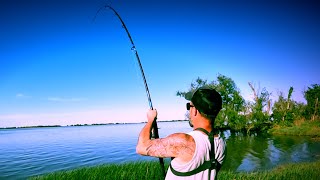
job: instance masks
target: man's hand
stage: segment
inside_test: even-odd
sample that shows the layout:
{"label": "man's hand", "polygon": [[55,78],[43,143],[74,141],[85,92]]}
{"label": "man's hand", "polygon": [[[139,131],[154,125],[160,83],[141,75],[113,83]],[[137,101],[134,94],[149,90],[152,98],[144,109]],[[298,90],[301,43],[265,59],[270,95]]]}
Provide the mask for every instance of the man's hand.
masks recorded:
{"label": "man's hand", "polygon": [[155,109],[151,110],[150,108],[147,113],[147,118],[148,122],[152,122],[157,119],[157,110]]}

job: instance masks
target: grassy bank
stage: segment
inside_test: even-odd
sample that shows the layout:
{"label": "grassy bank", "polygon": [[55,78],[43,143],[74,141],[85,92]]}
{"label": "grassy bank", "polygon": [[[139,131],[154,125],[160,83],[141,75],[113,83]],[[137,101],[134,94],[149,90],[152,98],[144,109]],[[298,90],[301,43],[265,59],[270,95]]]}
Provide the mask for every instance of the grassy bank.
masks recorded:
{"label": "grassy bank", "polygon": [[288,180],[286,179],[294,180],[298,180],[302,179],[313,180],[319,179],[320,175],[320,171],[318,170],[320,166],[320,161],[316,162],[291,164],[283,165],[277,167],[269,171],[254,172],[248,173],[236,173],[228,171],[223,171],[219,172],[218,179],[221,180],[228,180],[232,179],[243,180],[258,180],[256,179],[263,180]]}
{"label": "grassy bank", "polygon": [[152,179],[157,180],[164,179],[161,173],[159,162],[155,161],[138,162],[122,164],[111,164],[103,165],[92,167],[78,169],[67,171],[56,172],[41,176],[30,178],[33,179],[43,180],[50,179],[63,179],[67,180],[90,179],[112,179],[135,180]]}
{"label": "grassy bank", "polygon": [[[41,176],[30,178],[35,180],[58,179],[66,179],[70,180],[83,179],[112,179],[135,180],[145,180],[164,179],[161,174],[159,163],[157,161],[153,162],[142,162],[132,163],[117,165],[112,164],[110,165],[103,165],[94,167],[78,169],[67,171],[57,172]],[[269,171],[254,172],[248,173],[239,173],[228,171],[221,170],[218,176],[220,180],[240,179],[244,180],[249,179],[261,179],[265,180],[272,179],[306,179],[311,180],[320,178],[320,171],[318,170],[320,166],[320,161],[318,162],[307,163],[291,164],[283,165]]]}
{"label": "grassy bank", "polygon": [[274,126],[269,132],[273,134],[285,135],[289,135],[308,136],[313,136],[320,137],[320,120],[311,121],[299,120],[295,120],[293,126],[291,127],[275,126]]}

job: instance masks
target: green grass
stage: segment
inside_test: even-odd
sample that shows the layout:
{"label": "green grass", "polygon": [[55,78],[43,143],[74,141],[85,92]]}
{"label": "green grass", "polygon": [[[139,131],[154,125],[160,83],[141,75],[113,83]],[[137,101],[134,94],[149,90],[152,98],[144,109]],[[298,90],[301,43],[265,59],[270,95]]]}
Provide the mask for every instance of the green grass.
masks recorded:
{"label": "green grass", "polygon": [[313,136],[320,137],[320,122],[319,120],[313,121],[307,121],[301,120],[299,121],[295,121],[293,126],[292,127],[288,127],[276,126],[269,131],[270,132],[273,134],[288,135],[308,136]]}
{"label": "green grass", "polygon": [[30,178],[32,179],[47,180],[56,179],[74,180],[83,179],[114,179],[133,180],[137,180],[152,179],[157,180],[164,179],[161,173],[161,169],[158,161],[146,161],[144,162],[138,162],[122,164],[115,164],[99,165],[99,166],[83,168],[66,171],[54,172],[46,175],[35,177]]}
{"label": "green grass", "polygon": [[272,170],[268,171],[264,171],[247,173],[236,173],[229,171],[223,171],[219,172],[218,177],[219,180],[228,180],[232,179],[243,180],[299,180],[303,179],[308,180],[314,180],[319,179],[320,175],[319,166],[320,168],[320,161],[316,162],[291,164],[283,165],[277,167]]}
{"label": "green grass", "polygon": [[[156,160],[151,162],[141,162],[122,164],[115,165],[115,164],[97,166],[95,167],[84,168],[67,171],[56,172],[41,176],[33,177],[31,179],[41,180],[52,179],[66,179],[70,180],[83,179],[112,179],[135,180],[152,180],[163,179],[160,169],[159,163]],[[320,175],[319,166],[320,168],[320,161],[317,162],[303,163],[282,165],[272,170],[268,171],[254,172],[250,172],[250,173],[226,171],[223,170],[219,172],[218,177],[219,180],[231,180],[235,179],[244,180],[250,179],[255,180],[277,180],[288,179],[292,180],[299,179],[306,179],[308,180],[319,179]],[[169,166],[166,164],[166,168]]]}

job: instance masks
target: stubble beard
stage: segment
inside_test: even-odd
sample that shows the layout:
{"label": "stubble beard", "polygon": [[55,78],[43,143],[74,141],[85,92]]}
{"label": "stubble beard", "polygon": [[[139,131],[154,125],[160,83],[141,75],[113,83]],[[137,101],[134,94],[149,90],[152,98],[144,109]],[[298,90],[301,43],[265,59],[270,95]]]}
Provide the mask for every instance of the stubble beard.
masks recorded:
{"label": "stubble beard", "polygon": [[194,127],[193,126],[191,119],[189,117],[189,123],[190,127]]}

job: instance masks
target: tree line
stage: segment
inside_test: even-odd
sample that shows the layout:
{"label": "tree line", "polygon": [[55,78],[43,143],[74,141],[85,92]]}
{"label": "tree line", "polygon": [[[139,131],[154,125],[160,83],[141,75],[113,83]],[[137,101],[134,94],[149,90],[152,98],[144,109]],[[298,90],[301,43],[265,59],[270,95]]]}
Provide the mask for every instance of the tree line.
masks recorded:
{"label": "tree line", "polygon": [[306,90],[302,92],[307,103],[298,102],[292,99],[292,94],[294,90],[294,87],[290,87],[286,97],[282,91],[278,95],[278,100],[272,103],[271,98],[271,94],[266,88],[258,89],[249,82],[248,85],[251,89],[254,97],[252,101],[246,100],[241,96],[240,91],[233,80],[229,77],[219,74],[216,80],[209,82],[198,77],[194,82],[192,82],[188,91],[177,91],[176,95],[184,98],[190,100],[194,91],[199,88],[202,87],[214,88],[219,92],[222,97],[223,106],[215,121],[215,127],[218,129],[229,129],[233,131],[242,131],[247,133],[254,132],[262,132],[270,128],[274,125],[287,126],[292,126],[295,120],[301,120],[312,121],[319,120],[320,108],[319,109],[320,88],[320,84],[313,84]]}

